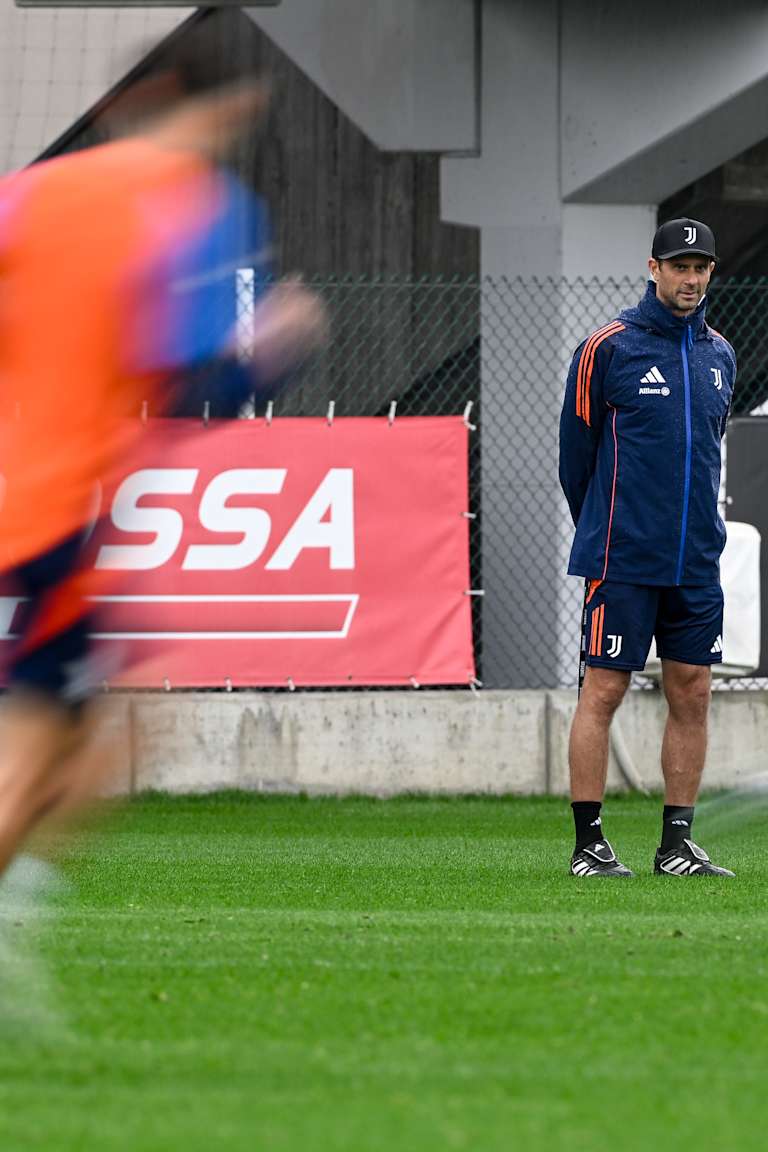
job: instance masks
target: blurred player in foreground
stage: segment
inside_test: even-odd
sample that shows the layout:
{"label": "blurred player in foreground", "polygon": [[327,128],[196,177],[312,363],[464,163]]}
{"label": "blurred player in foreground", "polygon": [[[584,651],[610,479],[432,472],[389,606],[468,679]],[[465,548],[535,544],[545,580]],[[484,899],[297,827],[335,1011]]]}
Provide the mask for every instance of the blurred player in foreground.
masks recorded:
{"label": "blurred player in foreground", "polygon": [[[229,308],[216,306],[222,236],[229,247],[248,207],[243,193],[217,167],[237,138],[263,113],[267,97],[263,86],[252,78],[204,75],[193,60],[181,64],[169,79],[172,95],[155,104],[152,115],[124,139],[35,166],[0,182],[0,470],[4,478],[0,517],[0,568],[7,605],[19,602],[0,724],[0,874],[5,870],[31,829],[45,815],[77,808],[101,786],[107,762],[99,743],[93,694],[104,675],[94,668],[89,648],[95,575],[88,562],[88,525],[93,522],[95,492],[108,493],[112,474],[131,452],[124,417],[138,415],[140,403],[149,397],[153,413],[172,408],[171,381],[182,370],[218,365],[222,379],[241,381]],[[274,381],[324,337],[324,315],[318,300],[297,282],[281,284],[262,295],[253,318],[250,368],[259,383]]]}
{"label": "blurred player in foreground", "polygon": [[706,290],[715,265],[715,238],[707,225],[693,219],[667,221],[656,231],[649,263],[651,278],[642,301],[593,334],[576,349],[568,378],[560,427],[560,478],[576,528],[568,573],[585,577],[586,672],[570,736],[569,756],[576,843],[569,870],[578,877],[632,876],[604,837],[600,812],[606,783],[610,722],[629,685],[632,670],[643,670],[654,635],[662,664],[663,686],[669,709],[660,758],[666,788],[661,840],[653,872],[681,877],[733,876],[729,870],[715,866],[692,838],[694,810],[705,760],[712,664],[722,662],[723,597],[719,579],[719,558],[725,542],[725,529],[718,512],[721,448],[737,368],[732,347],[706,323]]}

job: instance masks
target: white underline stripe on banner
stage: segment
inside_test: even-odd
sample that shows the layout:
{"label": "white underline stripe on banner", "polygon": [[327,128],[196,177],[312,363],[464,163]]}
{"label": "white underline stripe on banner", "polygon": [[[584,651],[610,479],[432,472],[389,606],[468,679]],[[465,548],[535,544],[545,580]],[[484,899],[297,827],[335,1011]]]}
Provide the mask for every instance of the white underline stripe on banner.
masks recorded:
{"label": "white underline stripe on banner", "polygon": [[92,640],[194,640],[198,641],[217,640],[229,640],[233,641],[246,640],[319,640],[328,639],[339,640],[347,638],[342,631],[322,632],[306,632],[302,631],[282,632],[146,632],[92,633]]}
{"label": "white underline stripe on banner", "polygon": [[177,595],[157,594],[142,594],[140,595],[111,595],[88,597],[92,602],[107,603],[124,603],[135,602],[158,603],[182,603],[205,602],[230,603],[265,602],[334,602],[357,601],[360,594],[283,594],[257,595],[235,594],[231,595],[219,594],[181,594]]}
{"label": "white underline stripe on banner", "polygon": [[[251,631],[141,631],[99,632],[91,634],[93,639],[104,640],[281,640],[289,639],[305,640],[347,639],[360,598],[360,594],[190,594],[168,595],[164,594],[110,595],[87,597],[92,603],[115,604],[166,604],[211,603],[217,604],[280,603],[310,604],[319,603],[348,603],[348,608],[340,629],[316,631],[299,630]],[[12,640],[15,634],[7,633],[2,639]]]}

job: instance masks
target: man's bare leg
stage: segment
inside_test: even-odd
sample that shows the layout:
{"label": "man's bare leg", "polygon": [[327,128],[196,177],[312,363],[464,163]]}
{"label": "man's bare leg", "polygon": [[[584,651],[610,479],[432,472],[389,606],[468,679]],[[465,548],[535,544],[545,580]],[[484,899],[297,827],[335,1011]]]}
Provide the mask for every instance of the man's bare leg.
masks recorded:
{"label": "man's bare leg", "polygon": [[42,817],[46,831],[53,827],[65,826],[104,790],[114,776],[117,758],[112,731],[105,722],[108,705],[101,700],[91,699],[72,717],[56,770],[51,775],[50,784]]}
{"label": "man's bare leg", "polygon": [[669,708],[662,746],[662,767],[665,783],[665,804],[663,813],[661,842],[654,864],[654,871],[680,876],[733,875],[730,871],[712,864],[707,855],[692,839],[694,808],[700,786],[707,748],[707,726],[711,687],[711,667],[664,660],[662,664],[663,685]]}
{"label": "man's bare leg", "polygon": [[631,872],[617,859],[610,844],[604,839],[600,812],[606,783],[609,749],[609,733],[611,721],[625,694],[630,680],[630,672],[588,666],[571,731],[569,749],[572,807],[575,822],[576,844],[570,867],[571,873],[577,876],[632,876]]}
{"label": "man's bare leg", "polygon": [[0,936],[0,1020],[3,1030],[20,1028],[22,1034],[57,1036],[65,1024],[42,962],[31,939],[27,938],[22,927],[33,921],[62,883],[55,869],[45,860],[22,854],[22,844],[48,813],[54,813],[58,821],[68,808],[79,806],[90,790],[90,783],[96,779],[95,763],[89,752],[92,728],[89,705],[74,713],[54,698],[43,693],[22,689],[9,692],[0,711]]}
{"label": "man's bare leg", "polygon": [[67,728],[67,714],[56,702],[31,693],[11,693],[5,700],[0,718],[0,874],[5,870],[34,823],[41,810],[42,797],[50,787],[51,772],[66,736]]}
{"label": "man's bare leg", "polygon": [[98,728],[92,704],[85,705],[76,718],[61,704],[40,694],[18,692],[10,694],[6,699],[0,719],[0,874],[4,871],[34,826],[45,816],[73,811],[80,807],[98,791],[108,772],[109,760],[106,749],[98,738]]}
{"label": "man's bare leg", "polygon": [[692,807],[696,802],[704,766],[707,746],[707,729],[711,687],[711,667],[692,665],[666,660],[662,662],[663,685],[669,709],[662,745],[662,769],[665,782],[665,804]]}
{"label": "man's bare leg", "polygon": [[575,802],[588,801],[602,802],[606,783],[609,749],[609,731],[612,718],[623,699],[630,682],[630,672],[594,667],[587,667],[582,691],[572,725],[569,743],[569,759],[571,790],[571,800]]}

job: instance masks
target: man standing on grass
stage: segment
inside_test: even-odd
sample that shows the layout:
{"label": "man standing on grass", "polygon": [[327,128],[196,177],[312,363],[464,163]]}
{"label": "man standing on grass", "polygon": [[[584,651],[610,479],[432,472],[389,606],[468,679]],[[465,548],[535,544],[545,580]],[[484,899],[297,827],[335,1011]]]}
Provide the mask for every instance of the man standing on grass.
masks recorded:
{"label": "man standing on grass", "polygon": [[669,709],[660,757],[666,789],[661,840],[653,871],[677,876],[734,875],[714,865],[692,838],[694,810],[705,759],[712,664],[722,661],[723,598],[719,578],[719,560],[726,530],[718,512],[721,448],[736,372],[734,349],[705,322],[705,293],[715,265],[715,238],[707,225],[687,218],[664,223],[655,233],[649,265],[651,280],[641,302],[598,330],[577,348],[568,376],[560,426],[560,479],[576,528],[568,572],[585,578],[584,635],[586,673],[570,735],[569,762],[576,843],[569,870],[575,876],[632,876],[602,834],[601,809],[607,774],[610,724],[635,671],[643,670],[653,636],[662,662],[663,686]]}

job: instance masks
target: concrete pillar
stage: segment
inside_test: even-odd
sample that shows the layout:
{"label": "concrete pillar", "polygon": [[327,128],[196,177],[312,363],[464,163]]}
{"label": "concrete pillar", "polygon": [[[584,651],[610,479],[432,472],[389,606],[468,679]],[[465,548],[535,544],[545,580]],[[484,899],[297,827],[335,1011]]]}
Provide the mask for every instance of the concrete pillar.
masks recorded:
{"label": "concrete pillar", "polygon": [[[476,158],[443,160],[443,215],[449,221],[482,226],[481,260],[485,280],[482,325],[482,516],[483,578],[482,677],[489,687],[550,687],[574,681],[578,658],[580,584],[564,577],[572,528],[557,478],[557,430],[565,376],[572,352],[589,331],[612,318],[620,307],[633,303],[641,287],[655,221],[654,205],[600,206],[563,203],[560,188],[560,6],[557,0],[545,0],[534,7],[521,0],[485,0],[482,23],[482,154]],[[629,282],[613,291],[582,284],[593,278]]]}
{"label": "concrete pillar", "polygon": [[[656,224],[656,205],[595,205],[563,204],[561,220],[561,241],[562,292],[560,299],[561,359],[554,386],[558,420],[567,370],[575,348],[592,331],[613,319],[621,309],[635,303],[645,290],[647,261]],[[582,585],[579,579],[565,576],[573,531],[570,515],[558,491],[556,518],[558,553],[555,580],[557,593],[556,626],[557,652],[556,683],[567,686],[577,679],[582,601]]]}

